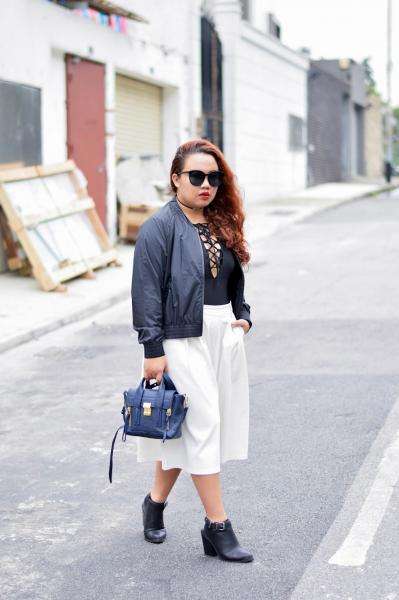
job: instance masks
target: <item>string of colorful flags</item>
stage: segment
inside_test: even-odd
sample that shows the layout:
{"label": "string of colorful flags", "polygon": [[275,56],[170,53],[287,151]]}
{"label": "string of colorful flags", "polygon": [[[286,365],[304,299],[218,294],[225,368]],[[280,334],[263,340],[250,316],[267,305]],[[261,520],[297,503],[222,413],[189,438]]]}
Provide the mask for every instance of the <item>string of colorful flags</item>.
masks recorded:
{"label": "string of colorful flags", "polygon": [[[109,27],[114,31],[126,34],[128,33],[128,20],[126,17],[122,16],[104,13],[96,9],[90,8],[72,8],[72,12],[89,19],[97,24]],[[59,0],[59,4],[71,8],[66,0]],[[54,0],[48,0],[51,2]]]}
{"label": "string of colorful flags", "polygon": [[96,10],[91,8],[87,8],[81,9],[77,8],[72,11],[84,17],[88,18],[93,21],[101,25],[107,26],[116,32],[127,33],[127,18],[122,16],[116,15],[109,15]]}

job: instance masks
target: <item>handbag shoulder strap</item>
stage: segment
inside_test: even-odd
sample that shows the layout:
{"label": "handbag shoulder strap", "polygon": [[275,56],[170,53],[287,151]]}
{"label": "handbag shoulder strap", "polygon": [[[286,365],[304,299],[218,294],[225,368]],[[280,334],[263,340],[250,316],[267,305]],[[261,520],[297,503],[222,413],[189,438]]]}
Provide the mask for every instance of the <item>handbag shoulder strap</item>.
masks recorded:
{"label": "handbag shoulder strap", "polygon": [[118,434],[121,429],[124,429],[125,425],[125,424],[119,427],[116,431],[112,441],[110,454],[109,465],[109,480],[111,484],[112,482],[113,462],[113,457],[115,442]]}

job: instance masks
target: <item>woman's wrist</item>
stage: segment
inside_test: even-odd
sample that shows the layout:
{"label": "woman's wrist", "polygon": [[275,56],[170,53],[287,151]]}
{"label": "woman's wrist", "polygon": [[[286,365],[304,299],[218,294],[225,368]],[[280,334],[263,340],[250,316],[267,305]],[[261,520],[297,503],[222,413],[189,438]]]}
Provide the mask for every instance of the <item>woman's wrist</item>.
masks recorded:
{"label": "woman's wrist", "polygon": [[144,345],[144,357],[147,358],[157,358],[165,355],[165,354],[162,341],[158,342],[159,341],[156,341],[152,342],[146,342],[142,345]]}

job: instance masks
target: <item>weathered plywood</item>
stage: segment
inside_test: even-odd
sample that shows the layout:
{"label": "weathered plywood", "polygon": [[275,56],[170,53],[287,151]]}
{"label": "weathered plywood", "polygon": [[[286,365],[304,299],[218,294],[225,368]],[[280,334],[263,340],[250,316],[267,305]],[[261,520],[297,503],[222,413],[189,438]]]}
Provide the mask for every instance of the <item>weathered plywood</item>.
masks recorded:
{"label": "weathered plywood", "polygon": [[72,160],[64,164],[47,167],[42,166],[0,171],[0,202],[11,228],[15,232],[33,267],[33,273],[44,290],[58,289],[61,282],[81,274],[91,272],[93,268],[117,262],[117,255],[97,214],[93,200],[87,194],[87,189],[84,177],[76,168]]}

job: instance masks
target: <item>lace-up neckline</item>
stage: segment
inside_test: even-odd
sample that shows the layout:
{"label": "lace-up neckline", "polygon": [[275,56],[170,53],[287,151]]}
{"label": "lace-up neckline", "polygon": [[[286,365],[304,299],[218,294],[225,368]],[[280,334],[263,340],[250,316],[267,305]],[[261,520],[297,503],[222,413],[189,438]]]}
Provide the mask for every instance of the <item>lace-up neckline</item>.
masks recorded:
{"label": "lace-up neckline", "polygon": [[216,278],[220,271],[221,266],[223,261],[223,255],[221,246],[217,239],[214,239],[211,234],[209,228],[209,224],[206,222],[193,223],[197,228],[202,241],[207,251],[209,259],[211,273],[214,278]]}

